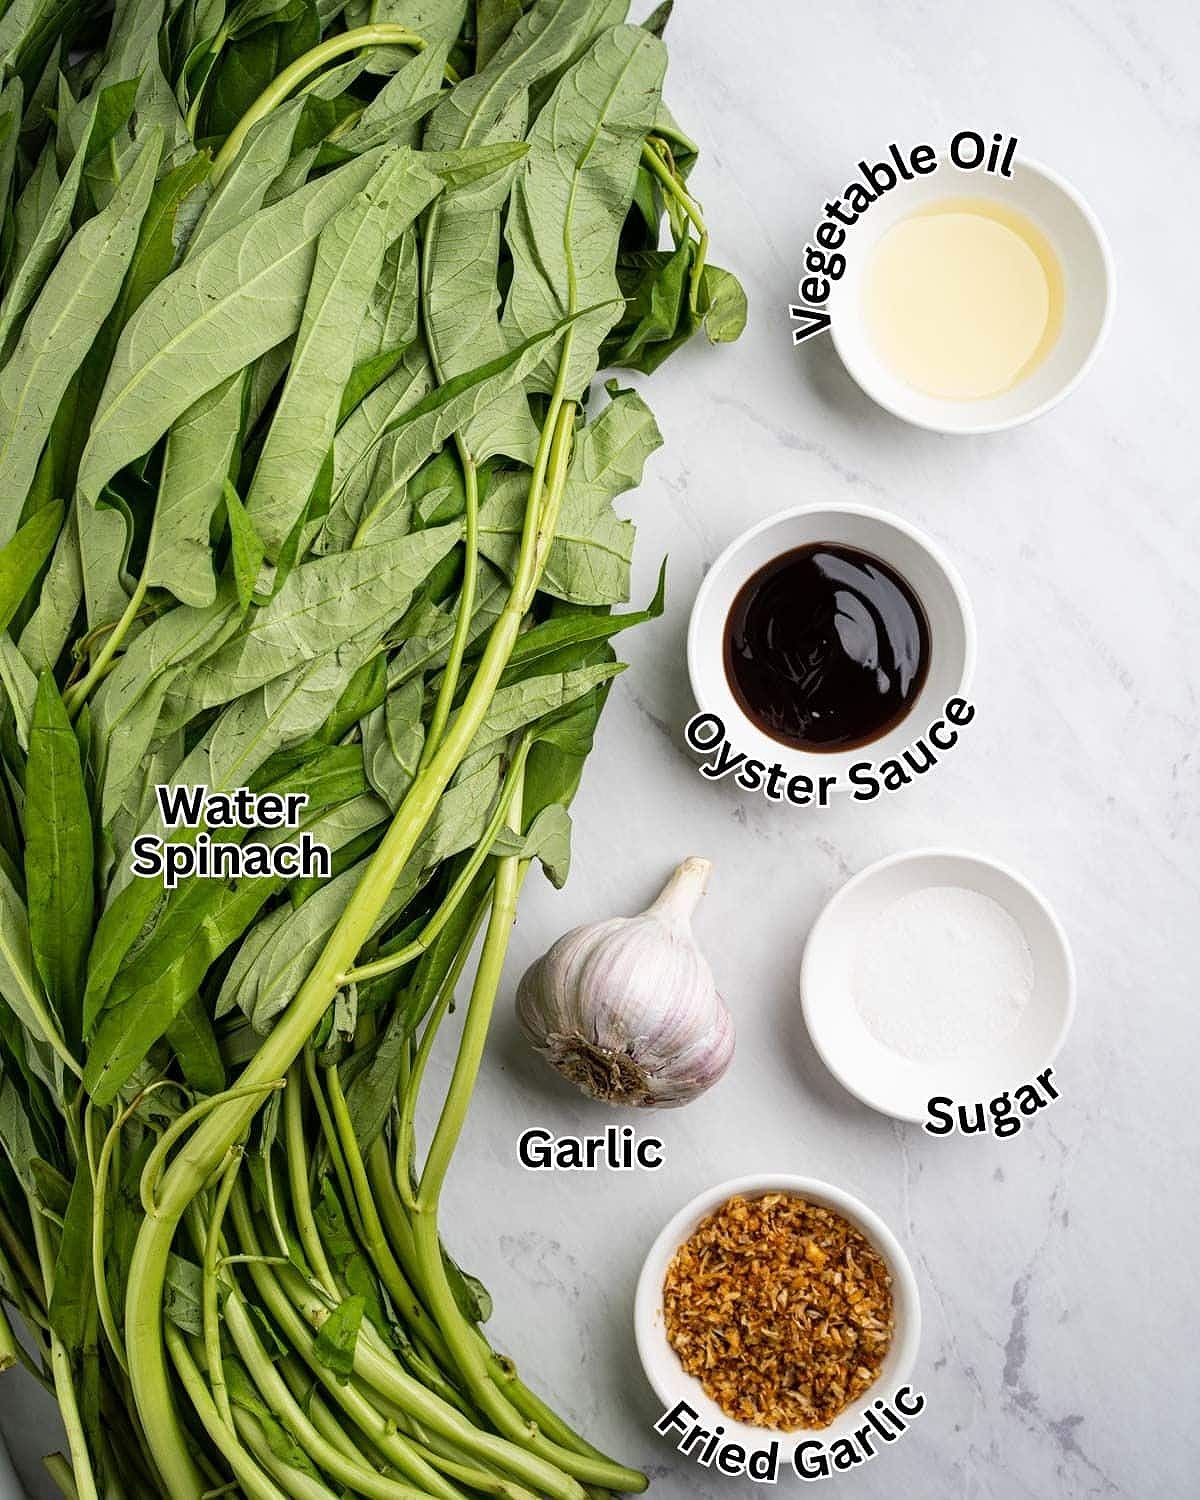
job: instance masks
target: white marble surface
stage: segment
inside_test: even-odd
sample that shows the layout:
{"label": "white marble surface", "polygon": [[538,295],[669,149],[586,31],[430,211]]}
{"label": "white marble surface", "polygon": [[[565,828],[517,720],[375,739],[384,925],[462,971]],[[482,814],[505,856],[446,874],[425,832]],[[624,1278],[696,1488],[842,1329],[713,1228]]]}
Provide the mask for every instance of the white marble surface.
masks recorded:
{"label": "white marble surface", "polygon": [[[1196,1063],[1199,1057],[1196,943],[1200,609],[1194,437],[1200,317],[1195,290],[1200,13],[1182,0],[1143,5],[1037,0],[972,5],[679,0],[672,28],[671,103],[706,148],[699,181],[720,259],[742,273],[752,300],[752,325],[738,348],[685,354],[652,383],[667,445],[637,501],[639,598],[649,593],[660,555],[671,553],[671,604],[664,620],[626,640],[632,667],[617,686],[577,808],[576,870],[565,893],[529,885],[484,1079],[451,1182],[446,1220],[453,1248],[493,1289],[497,1339],[595,1438],[651,1469],[660,1500],[752,1495],[756,1487],[698,1471],[649,1432],[657,1412],[634,1359],[631,1294],[642,1256],[666,1216],[701,1188],[737,1174],[775,1167],[830,1178],[869,1200],[908,1245],[919,1279],[927,1323],[916,1378],[930,1405],[903,1442],[832,1488],[852,1500],[907,1494],[930,1500],[1059,1500],[1090,1495],[1185,1500],[1198,1486]],[[911,430],[870,406],[824,346],[792,353],[785,310],[822,196],[888,140],[938,142],[962,127],[1018,132],[1024,149],[1074,179],[1108,227],[1120,275],[1119,310],[1106,353],[1082,390],[1039,424],[996,438],[950,440]],[[689,707],[682,648],[690,598],[706,566],[741,527],[787,504],[844,498],[886,506],[931,531],[959,562],[979,621],[978,722],[959,751],[925,783],[883,803],[802,814],[703,783],[679,738]],[[811,919],[846,875],[890,852],[937,842],[981,850],[1022,868],[1055,903],[1073,939],[1081,981],[1078,1020],[1057,1068],[1064,1099],[1012,1140],[934,1141],[860,1107],[824,1073],[803,1035],[796,997],[798,960]],[[513,1153],[526,1123],[590,1132],[609,1122],[529,1057],[514,1031],[510,990],[524,963],[573,922],[638,908],[678,855],[706,853],[718,867],[698,928],[739,1025],[739,1056],[727,1081],[698,1105],[653,1121],[668,1143],[668,1168],[654,1177],[545,1177],[522,1172]],[[0,1419],[28,1473],[42,1442],[14,1385],[4,1383]]]}

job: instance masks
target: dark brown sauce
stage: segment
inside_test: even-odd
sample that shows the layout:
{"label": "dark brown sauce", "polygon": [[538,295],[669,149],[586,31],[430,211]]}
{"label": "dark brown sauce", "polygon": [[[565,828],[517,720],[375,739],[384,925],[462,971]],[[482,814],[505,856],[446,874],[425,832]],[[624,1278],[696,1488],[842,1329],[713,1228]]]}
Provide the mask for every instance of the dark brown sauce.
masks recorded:
{"label": "dark brown sauce", "polygon": [[841,544],[818,543],[794,549],[768,562],[743,585],[728,614],[724,640],[725,669],[729,685],[742,709],[763,732],[785,745],[816,752],[852,749],[878,739],[903,719],[919,695],[928,670],[930,647],[928,623],[920,601],[905,580],[887,564],[865,552]]}

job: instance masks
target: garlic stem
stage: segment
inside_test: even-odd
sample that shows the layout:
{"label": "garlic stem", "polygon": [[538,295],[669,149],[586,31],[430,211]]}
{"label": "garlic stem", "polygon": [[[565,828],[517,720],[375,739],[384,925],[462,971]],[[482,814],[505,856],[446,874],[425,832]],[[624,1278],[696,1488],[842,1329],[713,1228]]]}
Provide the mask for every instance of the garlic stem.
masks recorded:
{"label": "garlic stem", "polygon": [[679,865],[649,909],[652,912],[673,917],[684,922],[689,922],[706,890],[709,877],[713,867],[711,861],[697,856],[690,856]]}

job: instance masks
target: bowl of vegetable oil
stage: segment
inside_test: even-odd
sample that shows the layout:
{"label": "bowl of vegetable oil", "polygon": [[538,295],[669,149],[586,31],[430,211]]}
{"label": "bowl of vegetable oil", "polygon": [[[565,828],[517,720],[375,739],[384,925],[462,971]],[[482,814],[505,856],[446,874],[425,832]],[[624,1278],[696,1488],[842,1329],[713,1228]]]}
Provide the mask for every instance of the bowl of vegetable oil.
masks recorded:
{"label": "bowl of vegetable oil", "polygon": [[1071,185],[1045,167],[1018,157],[1009,177],[965,171],[942,159],[935,172],[897,185],[856,225],[848,248],[847,269],[830,299],[831,334],[847,371],[873,400],[905,421],[942,433],[973,434],[1009,429],[1046,412],[1074,389],[1094,362],[1111,321],[1115,282],[1111,253],[1095,215]]}

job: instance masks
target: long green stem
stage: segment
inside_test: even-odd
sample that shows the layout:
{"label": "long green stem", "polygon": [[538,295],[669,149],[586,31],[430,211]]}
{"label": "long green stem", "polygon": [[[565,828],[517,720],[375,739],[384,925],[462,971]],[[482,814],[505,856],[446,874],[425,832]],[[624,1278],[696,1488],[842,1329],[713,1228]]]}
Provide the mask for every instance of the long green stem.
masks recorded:
{"label": "long green stem", "polygon": [[[354,1375],[367,1387],[396,1403],[403,1411],[473,1455],[556,1500],[583,1500],[579,1486],[549,1463],[513,1443],[473,1426],[458,1410],[446,1404],[415,1380],[390,1356],[360,1338],[354,1356]],[[305,1339],[304,1323],[318,1329],[328,1316],[328,1309],[309,1293],[296,1275],[285,1268],[279,1271],[275,1289],[259,1286],[271,1312],[288,1339],[308,1362],[311,1339]],[[314,1370],[334,1399],[350,1410],[356,1393],[354,1386],[341,1387],[317,1366]]]}
{"label": "long green stem", "polygon": [[371,962],[353,967],[344,977],[346,982],[362,982],[385,975],[405,966],[425,953],[453,915],[487,858],[503,827],[515,790],[519,785],[533,739],[526,735],[513,755],[495,808],[471,855],[441,903],[417,938],[400,949]]}
{"label": "long green stem", "polygon": [[647,141],[642,148],[642,161],[653,173],[669,195],[680,206],[696,228],[699,238],[696,256],[692,267],[690,287],[690,310],[694,316],[698,314],[700,293],[710,245],[710,236],[700,204],[687,190],[682,180],[664,158],[661,150],[651,141]]}
{"label": "long green stem", "polygon": [[478,561],[479,482],[477,466],[459,438],[458,445],[464,475],[465,508],[464,566],[454,633],[422,753],[422,764],[427,763],[438,748],[447,723],[456,692],[470,632],[477,587]]}
{"label": "long green stem", "polygon": [[109,1345],[121,1369],[127,1373],[128,1365],[123,1341],[112,1306],[108,1283],[106,1260],[108,1247],[107,1234],[107,1202],[109,1170],[127,1112],[120,1114],[107,1133],[97,1160],[91,1161],[92,1140],[90,1127],[94,1106],[88,1103],[84,1125],[89,1154],[89,1167],[93,1179],[92,1249],[92,1272],[100,1321]]}
{"label": "long green stem", "polygon": [[[495,1352],[479,1329],[468,1324],[469,1331],[480,1348],[492,1381],[518,1411],[535,1423],[545,1435],[565,1448],[602,1460],[605,1455],[579,1435],[521,1381],[511,1360]],[[391,1238],[412,1280],[418,1276],[412,1224],[405,1210],[414,1211],[415,1205],[410,1176],[404,1171],[391,1172],[384,1143],[380,1138],[371,1149],[367,1164],[372,1193]],[[404,1105],[409,1114],[411,1131],[411,1111],[415,1106],[415,1091],[411,1088],[405,1095]],[[401,1155],[402,1145],[397,1143],[397,1167],[409,1160],[409,1154]],[[465,940],[462,958],[472,945],[473,936]],[[409,1188],[407,1199],[400,1196],[407,1180]]]}
{"label": "long green stem", "polygon": [[[61,1419],[67,1435],[72,1472],[79,1500],[100,1500],[78,1403],[71,1354],[53,1330],[50,1336],[52,1373]],[[53,1297],[55,1259],[40,1211],[35,1206],[32,1216],[35,1244],[48,1299]]]}
{"label": "long green stem", "polygon": [[178,1089],[183,1087],[173,1080],[160,1079],[144,1088],[127,1107],[119,1113],[106,1134],[98,1157],[94,1157],[93,1120],[96,1107],[89,1101],[84,1113],[83,1132],[93,1185],[92,1247],[92,1270],[99,1316],[107,1340],[122,1371],[128,1374],[128,1364],[123,1341],[112,1306],[107,1277],[106,1257],[108,1252],[107,1205],[109,1176],[119,1151],[122,1128],[149,1096],[166,1089]]}
{"label": "long green stem", "polygon": [[234,1424],[224,1371],[221,1346],[218,1276],[220,1271],[222,1226],[226,1211],[243,1159],[240,1153],[235,1153],[220,1182],[207,1228],[202,1267],[202,1326],[210,1383],[216,1404],[223,1420],[228,1427]]}
{"label": "long green stem", "polygon": [[19,1344],[2,1302],[0,1302],[0,1374],[19,1363]]}
{"label": "long green stem", "polygon": [[350,1173],[342,1147],[341,1137],[337,1134],[321,1082],[317,1072],[317,1064],[310,1047],[304,1052],[304,1075],[308,1083],[308,1094],[316,1108],[321,1131],[346,1212],[355,1233],[362,1240],[362,1225],[358,1216],[358,1206],[350,1180]]}
{"label": "long green stem", "polygon": [[[373,1198],[347,1103],[336,1067],[330,1067],[326,1072],[333,1121],[340,1137],[350,1179],[352,1192],[357,1201],[364,1246],[390,1297],[417,1340],[441,1345],[440,1336],[392,1253]],[[445,1357],[444,1345],[439,1352]]]}
{"label": "long green stem", "polygon": [[337,1289],[313,1215],[308,1174],[308,1152],[304,1131],[301,1074],[299,1066],[294,1064],[290,1070],[288,1087],[284,1096],[284,1121],[287,1167],[294,1220],[310,1271],[329,1295],[336,1296]]}
{"label": "long green stem", "polygon": [[181,1382],[205,1431],[236,1477],[244,1493],[253,1500],[287,1500],[286,1494],[258,1466],[242,1445],[235,1432],[223,1422],[200,1372],[189,1352],[183,1335],[172,1324],[165,1327],[165,1343]]}
{"label": "long green stem", "polygon": [[48,1296],[38,1264],[6,1215],[2,1206],[0,1206],[0,1241],[24,1277],[33,1295],[40,1304],[44,1312],[48,1306]]}
{"label": "long green stem", "polygon": [[[489,920],[449,1090],[422,1171],[416,1200],[418,1245],[420,1241],[421,1217],[434,1222],[446,1173],[466,1119],[470,1098],[476,1082],[489,1029],[495,996],[500,981],[521,884],[521,862],[513,856],[499,861]],[[522,802],[521,789],[517,789],[508,812],[510,826],[519,827]]]}
{"label": "long green stem", "polygon": [[[245,1084],[202,1100],[177,1118],[161,1135],[145,1162],[140,1180],[140,1194],[143,1209],[148,1218],[153,1218],[158,1211],[155,1199],[160,1175],[167,1157],[176,1143],[199,1121],[228,1105],[249,1098],[257,1100],[263,1095],[283,1088],[286,1082],[280,1077],[266,1084]],[[226,1151],[233,1149],[234,1141],[227,1146]],[[213,1171],[219,1164],[219,1160],[213,1164]]]}
{"label": "long green stem", "polygon": [[310,76],[338,57],[363,48],[377,46],[406,46],[421,52],[427,45],[424,39],[403,26],[385,23],[355,28],[329,38],[297,59],[273,80],[238,121],[215,158],[210,176],[213,185],[218,184],[237,154],[253,126],[279,105]]}
{"label": "long green stem", "polygon": [[412,1164],[415,1154],[415,1119],[423,1078],[442,1022],[450,1006],[484,909],[482,903],[471,929],[443,982],[425,1026],[401,1104],[396,1147],[396,1183],[406,1207],[414,1212],[417,1206],[412,1177]]}
{"label": "long green stem", "polygon": [[65,1500],[79,1500],[79,1492],[74,1480],[70,1463],[62,1453],[55,1453],[46,1457],[43,1461],[44,1468],[61,1493]]}
{"label": "long green stem", "polygon": [[10,1254],[4,1234],[0,1231],[0,1290],[12,1303],[31,1327],[32,1332],[48,1331],[50,1326],[44,1307],[38,1300],[44,1293],[39,1272],[32,1265],[22,1269]]}
{"label": "long green stem", "polygon": [[[462,1500],[457,1490],[428,1466],[388,1420],[381,1416],[353,1383],[340,1382],[315,1355],[312,1329],[318,1329],[330,1313],[328,1308],[288,1267],[276,1271],[255,1260],[248,1265],[249,1274],[265,1307],[288,1342],[331,1397],[399,1472],[441,1500]],[[376,1350],[360,1337],[355,1360],[394,1373],[412,1405],[434,1423],[447,1426],[452,1435],[507,1449],[499,1440],[475,1431],[467,1419],[401,1370],[389,1354]],[[233,1199],[234,1220],[243,1243],[257,1245],[257,1237],[243,1190],[239,1189]]]}
{"label": "long green stem", "polygon": [[226,1319],[232,1338],[244,1365],[272,1411],[316,1462],[340,1483],[357,1493],[379,1500],[426,1500],[428,1491],[378,1475],[360,1453],[351,1459],[325,1438],[295,1399],[263,1348],[240,1296],[232,1291],[226,1299]]}
{"label": "long green stem", "polygon": [[319,1479],[281,1459],[268,1441],[261,1423],[239,1407],[235,1412],[235,1429],[245,1447],[265,1471],[273,1477],[280,1488],[291,1500],[338,1500],[338,1495]]}
{"label": "long green stem", "polygon": [[147,591],[148,583],[147,577],[144,572],[134,589],[120,618],[111,630],[86,675],[64,693],[64,705],[72,718],[77,716],[92,690],[107,672],[109,665],[139,613]]}

